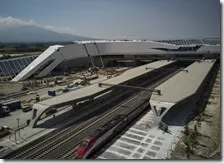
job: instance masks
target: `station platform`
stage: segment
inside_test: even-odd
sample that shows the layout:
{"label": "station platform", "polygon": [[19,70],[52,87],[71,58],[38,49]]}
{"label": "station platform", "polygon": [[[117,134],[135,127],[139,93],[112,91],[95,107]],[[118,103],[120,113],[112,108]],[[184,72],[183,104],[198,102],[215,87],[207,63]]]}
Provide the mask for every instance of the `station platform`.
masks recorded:
{"label": "station platform", "polygon": [[[45,113],[46,111],[50,109],[67,105],[73,105],[77,103],[77,102],[81,102],[87,100],[93,100],[94,98],[95,97],[107,92],[110,91],[112,86],[106,87],[99,87],[98,83],[96,83],[85,87],[81,89],[79,89],[60,95],[50,99],[42,101],[33,105],[33,113],[31,122],[32,122],[31,126],[35,126],[41,115]],[[126,71],[120,75],[110,79],[104,81],[108,84],[116,85],[124,83],[130,81],[130,80],[138,78],[143,75],[152,72],[157,69],[158,69],[172,64],[176,62],[174,61],[160,60],[162,61],[158,61],[150,63],[145,65],[130,69]],[[146,69],[146,67],[150,67],[155,69]]]}
{"label": "station platform", "polygon": [[172,108],[177,107],[181,104],[186,102],[189,99],[195,96],[195,99],[199,91],[202,91],[202,88],[204,83],[209,77],[211,71],[214,65],[216,60],[204,60],[202,61],[193,63],[180,72],[157,87],[155,88],[160,90],[161,91],[161,95],[160,95],[153,93],[150,99],[150,104],[155,116],[160,121],[165,114]]}

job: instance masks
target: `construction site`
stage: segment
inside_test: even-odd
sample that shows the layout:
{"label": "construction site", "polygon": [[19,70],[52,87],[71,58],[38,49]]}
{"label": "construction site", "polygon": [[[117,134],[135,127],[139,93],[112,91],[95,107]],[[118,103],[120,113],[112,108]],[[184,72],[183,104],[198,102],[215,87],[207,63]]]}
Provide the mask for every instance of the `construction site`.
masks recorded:
{"label": "construction site", "polygon": [[188,159],[192,160],[199,159],[221,159],[221,142],[220,71],[220,39],[205,39],[203,40],[184,40],[180,43],[166,41],[124,40],[113,40],[83,41],[68,45],[57,45],[51,46],[40,55],[23,56],[0,60],[0,152],[0,158],[7,159],[132,159],[169,159],[173,160]]}

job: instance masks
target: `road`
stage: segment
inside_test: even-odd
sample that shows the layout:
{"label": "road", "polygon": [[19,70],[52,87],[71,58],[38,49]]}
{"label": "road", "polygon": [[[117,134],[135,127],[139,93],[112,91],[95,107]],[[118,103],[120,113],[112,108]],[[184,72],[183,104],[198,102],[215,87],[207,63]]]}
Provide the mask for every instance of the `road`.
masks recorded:
{"label": "road", "polygon": [[[25,124],[27,120],[31,118],[32,112],[33,111],[28,112],[24,112],[20,109],[18,110],[12,111],[9,116],[3,117],[0,118],[0,122],[1,126],[6,126],[10,127],[17,130],[18,126],[16,118],[19,118],[20,120],[20,124]],[[45,88],[40,89],[36,91],[35,92],[43,99],[51,98],[53,97],[48,95],[48,90],[56,90],[64,88],[64,87],[68,85],[63,85],[61,86],[57,86]],[[34,94],[28,94],[30,95],[25,95],[17,98],[20,100],[23,101],[25,100],[28,101],[31,99],[35,99],[36,95]],[[97,79],[95,79],[91,81],[91,84],[98,83],[103,81],[107,79],[106,76],[101,76]],[[60,92],[56,94],[58,95],[63,94],[60,90]],[[35,103],[35,100],[33,100],[32,103]],[[79,87],[80,89],[83,87]],[[70,91],[74,91],[76,90],[72,90]]]}

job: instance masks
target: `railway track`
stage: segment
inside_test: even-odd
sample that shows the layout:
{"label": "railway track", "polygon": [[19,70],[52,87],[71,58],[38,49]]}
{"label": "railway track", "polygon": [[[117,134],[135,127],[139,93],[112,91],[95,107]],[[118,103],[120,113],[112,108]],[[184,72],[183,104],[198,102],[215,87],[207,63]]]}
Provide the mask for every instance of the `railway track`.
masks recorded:
{"label": "railway track", "polygon": [[[63,129],[58,129],[41,137],[25,146],[21,148],[17,151],[17,150],[13,152],[6,156],[4,157],[12,159],[24,158],[24,156],[29,155],[30,152],[31,154],[31,150],[36,150],[34,149],[40,148],[45,144],[57,138],[57,139],[62,137],[60,136],[65,136],[65,134],[69,132],[74,126],[70,126],[66,125],[68,126],[64,126]],[[92,105],[88,105],[88,107],[93,107],[99,104],[101,102],[99,102]],[[82,110],[78,113],[81,114],[86,111],[85,110],[85,109]],[[80,123],[81,125],[80,119],[84,118],[83,117],[79,117],[81,118],[75,123]],[[97,111],[97,109],[92,109],[91,113],[92,112]],[[70,125],[72,124],[68,124]]]}
{"label": "railway track", "polygon": [[[141,94],[141,98],[139,94],[135,96],[128,101],[133,101],[137,99],[135,98],[139,98],[138,100],[142,101],[131,109],[133,110],[131,110],[126,114],[128,114],[134,110],[141,105],[143,105],[147,103],[148,105],[148,99],[150,98],[151,94],[150,94],[146,91],[142,91],[140,94]],[[78,141],[76,144],[75,142],[73,146],[69,145],[71,146],[65,150],[62,154],[57,156],[56,159],[72,159],[77,148],[77,146],[79,143]],[[148,88],[153,88],[157,86],[159,84],[165,80],[166,79],[162,80],[154,85]],[[143,98],[143,102],[142,100]]]}
{"label": "railway track", "polygon": [[[143,105],[147,105],[147,103],[149,107],[149,105],[148,101],[151,95],[151,92],[150,94],[146,91],[141,91],[140,94],[137,95],[132,98],[131,100],[136,100],[136,98],[140,98],[141,99],[137,99],[141,101],[139,105],[130,111],[128,114],[133,111],[138,107],[142,106]],[[57,157],[55,158],[58,159],[73,159],[74,157],[74,153],[76,150],[78,146],[79,142],[77,143],[71,147],[69,148],[60,155]],[[176,71],[175,73],[171,74],[164,78],[163,78],[154,84],[147,88],[153,89],[154,88],[169,78],[177,73]],[[144,112],[147,112],[147,110],[144,110],[139,116],[146,113]],[[138,95],[142,95],[142,97],[141,97]]]}
{"label": "railway track", "polygon": [[[74,152],[75,148],[80,140],[83,138],[83,135],[88,134],[89,130],[94,130],[102,125],[102,121],[104,124],[112,118],[115,113],[118,113],[123,107],[123,111],[126,112],[130,108],[126,108],[125,106],[128,100],[128,102],[136,100],[136,99],[140,95],[136,95],[130,99],[130,98],[125,102],[120,105],[119,107],[115,107],[111,109],[109,109],[101,115],[101,118],[100,118],[96,116],[88,119],[88,120],[80,122],[79,124],[70,126],[61,130],[62,131],[54,131],[48,135],[46,135],[27,145],[26,147],[22,148],[16,152],[8,155],[4,158],[13,159],[50,159],[54,158],[61,159],[71,158],[71,156]],[[153,81],[157,83],[153,85],[157,85],[160,83],[164,81],[158,79],[164,78],[165,81],[165,76],[170,73],[165,73],[157,76],[149,81],[142,84],[142,86],[143,86]],[[115,99],[120,99],[120,96],[116,96],[119,97]],[[140,93],[145,93],[145,91],[144,91]],[[133,91],[131,92],[135,92],[137,91]],[[146,97],[149,98],[150,96]],[[108,106],[105,107],[109,108]],[[160,81],[159,83],[158,80]]]}
{"label": "railway track", "polygon": [[[132,98],[123,104],[123,106],[116,107],[114,110],[112,110],[108,113],[87,126],[86,126],[77,132],[69,138],[68,137],[68,141],[65,141],[61,143],[58,146],[57,150],[50,154],[42,158],[45,159],[51,159],[55,157],[55,155],[57,159],[61,159],[62,156],[63,158],[63,153],[61,156],[61,151],[63,151],[67,149],[69,146],[69,148],[73,148],[78,145],[78,144],[83,137],[83,135],[89,134],[90,131],[95,131],[95,129],[101,127],[102,123],[102,120],[104,123],[108,122],[109,119],[113,119],[108,117],[114,117],[112,115],[119,110],[125,105],[131,101],[132,101],[137,97],[134,97]],[[39,155],[38,157],[40,157]],[[132,110],[133,112],[133,109]]]}

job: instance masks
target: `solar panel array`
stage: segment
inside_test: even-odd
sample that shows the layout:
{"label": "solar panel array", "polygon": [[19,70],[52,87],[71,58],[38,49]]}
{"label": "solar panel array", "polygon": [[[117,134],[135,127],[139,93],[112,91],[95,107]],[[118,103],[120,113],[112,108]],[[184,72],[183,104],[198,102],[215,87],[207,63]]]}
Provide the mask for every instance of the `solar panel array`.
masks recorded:
{"label": "solar panel array", "polygon": [[0,60],[0,75],[1,77],[8,76],[15,76],[19,73],[35,59],[36,59],[38,55],[34,55],[32,56],[21,57],[17,58],[4,60]]}
{"label": "solar panel array", "polygon": [[187,40],[160,40],[156,42],[161,42],[170,44],[181,45],[205,45],[203,44],[210,45],[220,45],[220,39],[191,39]]}

